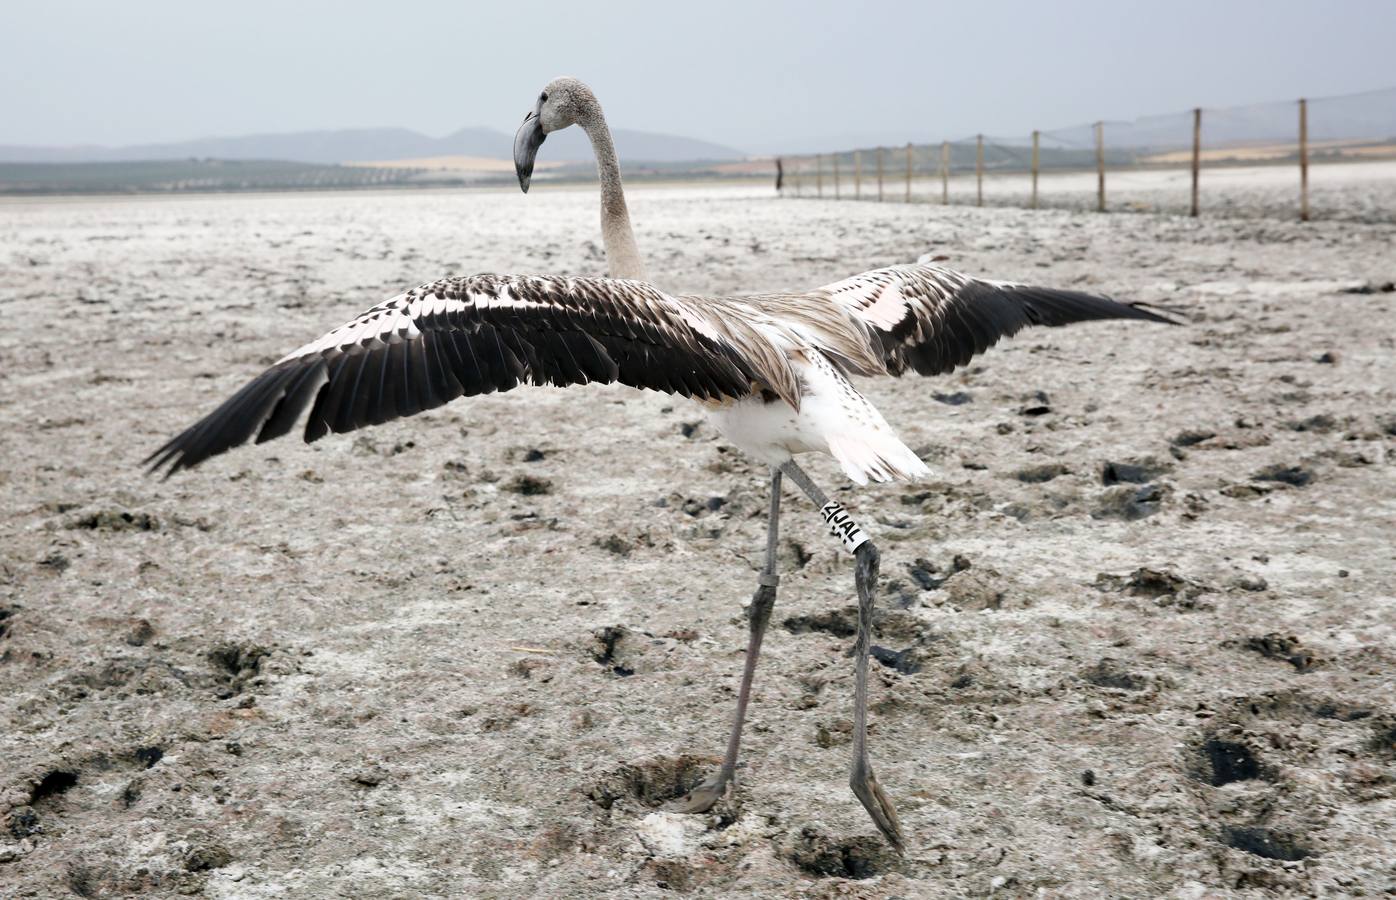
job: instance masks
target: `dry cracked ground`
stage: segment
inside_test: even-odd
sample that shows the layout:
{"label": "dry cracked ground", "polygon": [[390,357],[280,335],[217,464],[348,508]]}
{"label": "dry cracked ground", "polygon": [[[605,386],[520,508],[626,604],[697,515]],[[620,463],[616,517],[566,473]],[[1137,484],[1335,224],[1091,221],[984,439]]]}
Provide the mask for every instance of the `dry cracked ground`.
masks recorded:
{"label": "dry cracked ground", "polygon": [[1110,323],[1020,334],[953,376],[868,383],[864,388],[935,472],[927,482],[855,490],[822,458],[810,468],[879,540],[884,552],[870,751],[910,838],[905,858],[888,852],[847,787],[854,614],[850,564],[802,498],[786,495],[780,597],[759,673],[738,790],[709,816],[679,817],[656,808],[716,764],[729,722],[763,537],[764,473],[730,451],[686,401],[614,388],[530,389],[469,401],[358,434],[245,448],[166,482],[142,477],[140,459],[282,353],[405,286],[450,272],[602,272],[593,192],[348,194],[10,201],[0,204],[0,510],[0,895],[9,898],[189,895],[216,897],[1029,897],[1382,895],[1396,889],[1396,362],[1396,227],[777,200],[750,190],[636,190],[632,207],[656,280],[670,289],[729,292],[805,287],[931,252],[964,271],[1173,304],[1190,320],[1180,329]]}

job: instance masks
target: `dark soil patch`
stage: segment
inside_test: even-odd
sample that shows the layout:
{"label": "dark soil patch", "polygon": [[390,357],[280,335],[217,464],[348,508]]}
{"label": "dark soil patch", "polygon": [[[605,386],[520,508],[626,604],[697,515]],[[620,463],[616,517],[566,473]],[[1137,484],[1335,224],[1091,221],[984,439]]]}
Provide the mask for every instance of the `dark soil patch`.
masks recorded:
{"label": "dark soil patch", "polygon": [[840,637],[852,637],[857,631],[857,611],[855,606],[846,609],[823,612],[818,614],[790,617],[784,620],[782,624],[785,629],[793,634],[803,634],[813,632],[821,632]]}
{"label": "dark soil patch", "polygon": [[1229,827],[1223,830],[1223,841],[1230,847],[1268,859],[1284,861],[1296,861],[1304,859],[1312,855],[1312,851],[1300,844],[1293,836],[1264,827]]}
{"label": "dark soil patch", "polygon": [[1093,518],[1102,519],[1113,518],[1134,521],[1148,517],[1160,511],[1168,490],[1152,483],[1137,487],[1125,485],[1109,488],[1102,494],[1099,502],[1091,514]]}
{"label": "dark soil patch", "polygon": [[48,799],[64,793],[78,784],[79,778],[77,772],[68,770],[54,770],[44,775],[38,783],[31,789],[30,798],[30,804],[39,804]]}
{"label": "dark soil patch", "polygon": [[74,529],[108,531],[151,531],[158,530],[160,526],[158,519],[148,513],[119,510],[99,510],[79,517],[72,522],[69,527]]}
{"label": "dark soil patch", "polygon": [[874,644],[870,649],[870,656],[879,663],[902,674],[909,675],[919,672],[923,667],[920,655],[916,647],[912,647],[899,651],[894,651]]}
{"label": "dark soil patch", "polygon": [[1127,590],[1131,595],[1148,598],[1159,598],[1187,593],[1197,589],[1188,580],[1170,570],[1163,570],[1141,567],[1126,578],[1105,573],[1098,574],[1095,585],[1102,590]]}
{"label": "dark soil patch", "polygon": [[592,658],[597,662],[609,668],[613,674],[626,677],[634,674],[635,668],[618,657],[618,648],[629,634],[628,629],[620,626],[605,626],[594,631],[591,652]]}
{"label": "dark soil patch", "polygon": [[1102,484],[1107,487],[1122,484],[1148,484],[1161,475],[1171,471],[1172,466],[1152,461],[1141,461],[1139,462],[1106,462],[1101,473]]}
{"label": "dark soil patch", "polygon": [[1121,690],[1138,691],[1147,687],[1147,679],[1143,676],[1127,671],[1119,660],[1107,657],[1098,663],[1084,671],[1082,677],[1090,683],[1097,686]]}
{"label": "dark soil patch", "polygon": [[1377,721],[1374,733],[1369,745],[1370,749],[1384,756],[1396,758],[1396,718],[1383,717]]}
{"label": "dark soil patch", "polygon": [[520,475],[501,485],[502,489],[514,493],[526,496],[547,495],[553,493],[553,484],[549,479],[527,475]]}
{"label": "dark soil patch", "polygon": [[1186,447],[1196,445],[1215,437],[1217,432],[1208,430],[1185,430],[1174,437],[1170,442],[1177,447]]}
{"label": "dark soil patch", "polygon": [[1015,472],[1013,477],[1022,482],[1031,484],[1048,482],[1064,475],[1070,474],[1070,470],[1064,465],[1057,463],[1048,463],[1024,468]]}
{"label": "dark soil patch", "polygon": [[163,747],[155,746],[148,746],[135,749],[132,755],[135,761],[147,769],[152,768],[163,759],[164,753]]}
{"label": "dark soil patch", "polygon": [[940,587],[945,581],[945,577],[938,577],[938,566],[924,558],[919,558],[914,562],[906,566],[908,573],[921,590],[934,590]]}
{"label": "dark soil patch", "polygon": [[1204,777],[1211,785],[1219,787],[1235,782],[1262,778],[1262,767],[1256,755],[1244,744],[1214,737],[1207,740],[1200,749],[1202,757]]}
{"label": "dark soil patch", "polygon": [[1310,470],[1300,466],[1288,466],[1277,464],[1262,468],[1252,475],[1253,479],[1259,481],[1276,482],[1298,487],[1305,487],[1314,480],[1314,473]]}
{"label": "dark soil patch", "polygon": [[[859,618],[858,607],[850,605],[839,609],[816,614],[789,617],[782,622],[782,627],[794,635],[818,632],[842,638],[850,637],[856,634]],[[920,644],[934,639],[926,624],[913,614],[901,610],[880,608],[874,610],[873,625],[873,634],[891,641],[904,641]]]}
{"label": "dark soil patch", "polygon": [[700,783],[711,765],[710,761],[693,755],[684,754],[676,757],[664,757],[633,764],[623,764],[591,786],[586,793],[590,800],[605,809],[611,809],[618,800],[625,798],[634,799],[649,807],[655,807],[687,793]]}
{"label": "dark soil patch", "polygon": [[833,838],[811,827],[805,827],[800,833],[786,855],[795,865],[808,874],[820,877],[855,879],[859,880],[871,878],[890,870],[894,864],[894,852],[880,839],[868,837],[846,838]]}
{"label": "dark soil patch", "polygon": [[1313,652],[1302,647],[1298,638],[1277,633],[1270,633],[1263,636],[1247,638],[1244,645],[1246,649],[1259,653],[1266,658],[1283,660],[1291,664],[1299,672],[1310,671],[1317,663],[1317,658]]}
{"label": "dark soil patch", "polygon": [[42,833],[43,829],[36,811],[31,806],[23,805],[12,808],[7,817],[7,830],[15,839],[20,840],[33,835]]}
{"label": "dark soil patch", "polygon": [[228,699],[241,693],[248,681],[260,674],[263,660],[271,654],[271,650],[264,646],[247,643],[227,643],[216,646],[208,652],[207,656],[219,684],[217,695],[220,699]]}

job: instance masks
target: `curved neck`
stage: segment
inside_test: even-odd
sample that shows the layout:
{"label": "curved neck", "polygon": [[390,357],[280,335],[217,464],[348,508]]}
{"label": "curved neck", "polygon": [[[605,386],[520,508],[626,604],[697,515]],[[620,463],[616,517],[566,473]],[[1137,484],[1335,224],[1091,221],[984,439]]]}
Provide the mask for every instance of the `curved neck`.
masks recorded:
{"label": "curved neck", "polygon": [[601,189],[601,220],[603,240],[607,256],[609,273],[611,277],[648,280],[633,232],[624,195],[617,157],[612,138],[599,105],[592,103],[585,120],[580,123],[590,139],[596,160]]}

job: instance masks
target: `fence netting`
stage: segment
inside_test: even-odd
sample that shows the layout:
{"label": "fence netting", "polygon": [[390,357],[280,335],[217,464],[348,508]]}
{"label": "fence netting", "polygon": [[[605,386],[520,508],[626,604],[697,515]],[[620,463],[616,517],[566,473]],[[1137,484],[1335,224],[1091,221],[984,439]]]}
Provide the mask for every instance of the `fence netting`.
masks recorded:
{"label": "fence netting", "polygon": [[782,157],[787,196],[933,203],[1234,216],[1277,216],[1384,222],[1396,222],[1396,88],[1345,96],[1193,110],[1126,121],[1105,121],[1019,135],[975,135],[947,141]]}

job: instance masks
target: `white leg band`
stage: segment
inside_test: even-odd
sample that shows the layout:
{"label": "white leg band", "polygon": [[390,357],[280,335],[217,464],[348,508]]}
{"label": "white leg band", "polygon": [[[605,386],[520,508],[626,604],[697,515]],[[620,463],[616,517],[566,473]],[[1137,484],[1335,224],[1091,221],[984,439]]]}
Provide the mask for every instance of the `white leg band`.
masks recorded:
{"label": "white leg band", "polygon": [[830,501],[820,508],[820,515],[829,527],[831,534],[838,538],[849,553],[854,553],[858,547],[870,539],[838,502]]}

